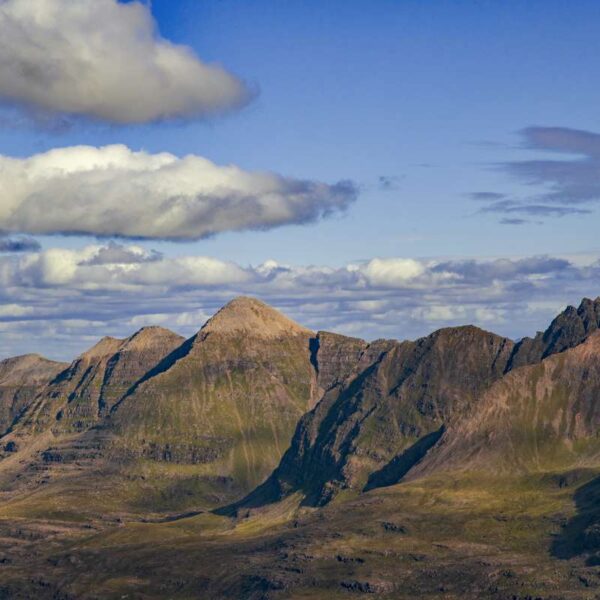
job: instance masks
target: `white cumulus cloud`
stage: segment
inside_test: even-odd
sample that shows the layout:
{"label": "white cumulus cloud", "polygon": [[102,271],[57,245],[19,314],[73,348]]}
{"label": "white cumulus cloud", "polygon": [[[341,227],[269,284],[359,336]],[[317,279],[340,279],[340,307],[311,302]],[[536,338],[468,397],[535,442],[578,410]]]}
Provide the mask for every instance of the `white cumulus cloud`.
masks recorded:
{"label": "white cumulus cloud", "polygon": [[425,265],[421,262],[413,259],[399,258],[390,258],[386,259],[374,258],[363,269],[364,274],[370,283],[377,286],[388,287],[395,287],[399,284],[403,284],[420,276],[425,272]]}
{"label": "white cumulus cloud", "polygon": [[23,159],[0,156],[0,188],[3,192],[0,207],[0,230],[38,234],[76,234],[181,240],[198,239],[226,231],[266,229],[288,224],[308,223],[347,207],[356,197],[356,188],[350,181],[329,185],[319,182],[287,178],[273,173],[245,171],[235,166],[219,166],[200,156],[190,155],[180,158],[168,153],[151,154],[133,151],[121,144],[102,147],[82,146],[55,149]]}
{"label": "white cumulus cloud", "polygon": [[[164,289],[171,289],[220,285],[239,283],[249,280],[249,273],[234,263],[203,256],[188,256],[173,258],[164,258],[135,246],[121,246],[110,244],[106,246],[93,245],[78,250],[54,248],[24,256],[13,264],[12,276],[14,284],[29,287],[50,287],[87,290],[139,290],[146,286],[153,286]],[[113,252],[111,260],[107,251]]]}
{"label": "white cumulus cloud", "polygon": [[252,95],[245,84],[221,67],[204,63],[188,47],[174,44],[160,37],[148,6],[139,2],[120,3],[116,0],[0,0],[0,96],[4,101],[28,108],[34,112],[79,115],[119,124],[140,123],[166,119],[209,116],[242,106]]}

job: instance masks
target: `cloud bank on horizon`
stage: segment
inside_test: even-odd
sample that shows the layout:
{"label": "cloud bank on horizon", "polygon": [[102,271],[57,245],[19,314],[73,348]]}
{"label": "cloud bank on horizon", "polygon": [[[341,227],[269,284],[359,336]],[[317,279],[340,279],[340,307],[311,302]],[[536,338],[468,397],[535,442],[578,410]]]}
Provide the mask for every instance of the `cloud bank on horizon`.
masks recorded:
{"label": "cloud bank on horizon", "polygon": [[240,108],[250,101],[254,93],[244,82],[221,67],[204,63],[190,48],[172,43],[160,37],[149,7],[139,2],[121,3],[114,0],[0,0],[0,101],[26,109],[33,116],[54,114],[83,117],[118,124],[135,124],[163,120],[209,117]]}
{"label": "cloud bank on horizon", "polygon": [[61,234],[148,239],[196,240],[227,231],[264,230],[288,224],[308,223],[344,210],[357,198],[357,187],[346,180],[331,185],[313,181],[288,178],[272,173],[245,171],[235,166],[219,166],[200,156],[191,155],[181,158],[168,153],[153,154],[132,151],[122,144],[102,147],[82,146],[55,149],[23,159],[0,156],[0,188],[4,191],[0,208],[0,231],[34,234]]}
{"label": "cloud bank on horizon", "polygon": [[0,255],[0,357],[35,350],[55,358],[70,359],[105,335],[124,336],[145,325],[160,324],[189,336],[196,332],[210,315],[237,294],[254,295],[278,307],[304,325],[372,339],[379,337],[416,338],[440,327],[472,323],[514,338],[533,333],[532,325],[543,329],[568,299],[573,302],[593,293],[600,278],[600,259],[596,256],[574,258],[535,256],[517,259],[474,260],[419,260],[408,258],[374,258],[337,267],[323,265],[289,266],[272,260],[250,267],[206,256],[167,257],[142,247],[111,242],[78,249],[52,248],[37,252]]}

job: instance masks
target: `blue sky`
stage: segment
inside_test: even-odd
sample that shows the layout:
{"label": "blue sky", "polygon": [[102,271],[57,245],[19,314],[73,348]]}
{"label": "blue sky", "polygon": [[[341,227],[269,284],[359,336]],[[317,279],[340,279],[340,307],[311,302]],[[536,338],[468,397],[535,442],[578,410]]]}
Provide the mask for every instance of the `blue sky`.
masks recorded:
{"label": "blue sky", "polygon": [[[210,239],[166,241],[158,235],[145,241],[117,232],[119,243],[161,253],[166,259],[206,256],[253,270],[270,259],[287,268],[342,270],[378,259],[427,261],[566,258],[573,268],[594,268],[600,254],[595,189],[598,185],[597,140],[592,140],[593,151],[572,153],[571,136],[579,143],[588,132],[598,132],[600,29],[600,5],[596,2],[429,2],[407,1],[251,2],[220,0],[153,0],[150,8],[161,38],[190,48],[203,62],[216,63],[247,84],[254,99],[223,116],[197,116],[130,124],[53,107],[31,117],[31,102],[11,102],[0,135],[0,155],[23,159],[61,146],[125,144],[131,151],[202,156],[219,165],[233,164],[247,172],[268,171],[290,178],[334,184],[343,179],[354,183],[358,198],[330,216],[293,219],[290,224],[253,231],[223,230]],[[510,295],[483,302],[493,286],[486,280],[469,297],[439,291],[431,282],[405,314],[398,305],[388,313],[382,330],[372,309],[338,322],[340,311],[330,300],[345,302],[354,290],[335,279],[308,300],[305,289],[278,286],[276,291],[237,281],[195,287],[193,300],[161,322],[173,327],[182,313],[198,311],[199,318],[235,291],[257,293],[312,325],[336,324],[342,330],[371,337],[384,333],[398,338],[469,319],[516,337],[536,330],[555,309],[584,295],[600,295],[600,282],[591,271],[570,275],[573,286],[565,286],[560,273],[543,290],[537,282],[549,280],[548,273],[526,273],[527,281],[511,281]],[[76,252],[108,242],[93,235],[44,235],[44,228],[14,226],[11,233],[35,236],[46,250],[61,248]],[[86,346],[77,330],[69,333],[57,322],[73,318],[68,306],[63,314],[44,315],[44,322],[57,321],[44,343],[60,334],[65,354]],[[35,315],[6,317],[13,331],[41,318],[30,289],[5,300],[6,305],[35,306]],[[130,299],[119,297],[130,309],[105,317],[108,328],[123,334],[136,315]],[[436,305],[436,319],[418,318],[418,308]],[[378,295],[403,297],[388,281]],[[486,321],[477,316],[476,307],[498,311]],[[361,301],[373,302],[379,288],[368,279],[369,298]],[[167,314],[162,306],[147,310],[152,320]],[[585,168],[563,174],[579,159]],[[180,289],[164,285],[164,298]],[[202,323],[189,323],[183,327],[187,334]],[[68,37],[68,24],[53,24]],[[40,295],[55,284],[39,283]],[[97,328],[83,328],[91,341]],[[522,318],[507,318],[512,306]],[[6,259],[23,261],[22,253]],[[577,193],[584,184],[591,193]],[[0,97],[4,90],[0,67]],[[11,354],[8,341],[2,351]]]}

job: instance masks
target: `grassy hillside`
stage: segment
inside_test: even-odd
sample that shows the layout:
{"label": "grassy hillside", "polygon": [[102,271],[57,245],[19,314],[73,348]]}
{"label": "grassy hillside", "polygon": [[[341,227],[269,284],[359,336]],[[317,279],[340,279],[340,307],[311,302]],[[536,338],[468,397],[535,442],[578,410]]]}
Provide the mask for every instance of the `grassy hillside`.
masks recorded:
{"label": "grassy hillside", "polygon": [[[89,530],[83,526],[15,520],[9,512],[0,511],[0,525],[4,538],[2,583],[6,594],[21,593],[11,597],[68,598],[178,598],[311,599],[377,597],[394,598],[499,599],[528,598],[593,600],[600,591],[600,578],[588,551],[581,553],[571,544],[569,561],[558,557],[560,545],[574,533],[570,530],[581,516],[580,496],[597,481],[599,471],[590,470],[573,473],[548,472],[534,477],[505,477],[473,472],[456,477],[441,476],[378,489],[349,502],[338,501],[320,509],[299,508],[300,497],[294,496],[267,509],[247,513],[235,519],[207,513],[164,523],[131,522],[108,528],[94,523]],[[47,530],[43,541],[36,536]]]}

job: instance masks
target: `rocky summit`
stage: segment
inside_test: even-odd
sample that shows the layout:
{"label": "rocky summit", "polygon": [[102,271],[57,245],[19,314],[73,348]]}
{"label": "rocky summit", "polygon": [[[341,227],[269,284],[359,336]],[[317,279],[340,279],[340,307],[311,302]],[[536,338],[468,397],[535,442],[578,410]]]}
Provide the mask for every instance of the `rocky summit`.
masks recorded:
{"label": "rocky summit", "polygon": [[325,331],[311,332],[258,299],[239,297],[222,308],[188,340],[160,327],[147,327],[124,339],[104,338],[68,365],[29,355],[0,361],[0,598],[185,598],[300,599],[369,597],[524,600],[594,599],[600,596],[600,301],[587,299],[559,314],[544,332],[516,341],[470,326],[442,329],[415,341],[378,340],[370,342]]}

